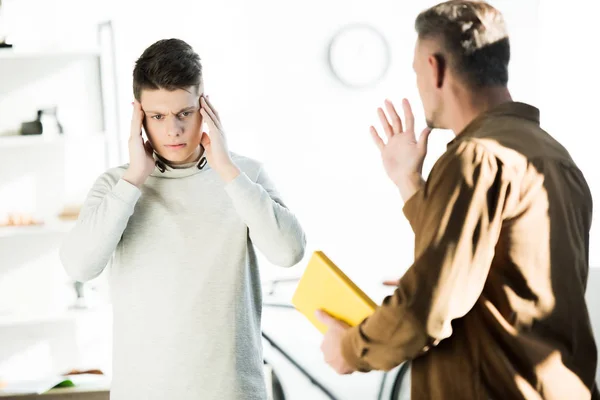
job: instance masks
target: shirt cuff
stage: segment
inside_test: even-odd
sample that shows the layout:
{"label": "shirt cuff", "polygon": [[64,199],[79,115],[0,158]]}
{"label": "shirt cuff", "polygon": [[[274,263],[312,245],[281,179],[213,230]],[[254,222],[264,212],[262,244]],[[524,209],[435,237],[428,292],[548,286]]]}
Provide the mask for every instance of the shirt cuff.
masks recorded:
{"label": "shirt cuff", "polygon": [[363,351],[361,334],[359,325],[348,330],[342,340],[342,355],[348,364],[359,372],[368,372],[372,370],[368,363],[363,359],[362,355]]}
{"label": "shirt cuff", "polygon": [[118,198],[124,202],[129,205],[135,205],[140,197],[141,193],[140,189],[134,185],[122,179],[120,179],[114,187],[112,193]]}

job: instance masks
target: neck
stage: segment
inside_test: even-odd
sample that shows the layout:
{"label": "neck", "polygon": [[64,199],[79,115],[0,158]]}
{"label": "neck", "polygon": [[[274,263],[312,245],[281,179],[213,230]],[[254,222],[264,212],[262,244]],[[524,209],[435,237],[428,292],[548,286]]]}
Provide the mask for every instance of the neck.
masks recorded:
{"label": "neck", "polygon": [[481,114],[501,104],[512,101],[512,98],[507,87],[491,87],[479,90],[475,92],[466,89],[462,89],[456,93],[457,100],[455,109],[452,110],[450,123],[448,124],[450,129],[457,135],[461,133],[468,124]]}
{"label": "neck", "polygon": [[198,146],[195,151],[188,159],[185,163],[188,163],[195,162],[199,161],[204,152],[204,147],[200,146]]}
{"label": "neck", "polygon": [[171,167],[178,167],[178,166],[187,164],[199,161],[204,152],[204,148],[202,146],[198,146],[194,153],[192,154],[186,159],[180,162],[175,162],[168,160],[161,156],[157,153],[155,153],[159,159],[160,160],[165,164]]}

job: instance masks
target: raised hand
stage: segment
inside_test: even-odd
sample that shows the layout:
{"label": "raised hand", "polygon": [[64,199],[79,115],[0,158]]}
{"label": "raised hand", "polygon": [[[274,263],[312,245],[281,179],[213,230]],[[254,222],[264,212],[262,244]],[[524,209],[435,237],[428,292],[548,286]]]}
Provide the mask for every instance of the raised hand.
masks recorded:
{"label": "raised hand", "polygon": [[123,177],[123,179],[138,187],[142,185],[155,168],[155,161],[153,157],[153,149],[150,141],[144,141],[142,134],[142,129],[144,114],[140,103],[136,100],[133,104],[133,111],[130,135],[128,143],[129,151],[129,166]]}
{"label": "raised hand", "polygon": [[232,160],[229,151],[225,134],[218,113],[209,101],[205,95],[200,97],[200,111],[203,117],[203,121],[208,125],[208,132],[203,132],[202,135],[201,143],[205,150],[205,155],[210,166],[217,171],[222,178],[227,182],[233,180],[240,172]]}
{"label": "raised hand", "polygon": [[408,100],[403,99],[403,106],[405,119],[404,124],[391,101],[386,100],[385,104],[391,123],[382,108],[377,108],[378,115],[387,139],[387,143],[382,139],[375,127],[371,126],[370,131],[372,137],[381,154],[383,164],[388,176],[400,190],[402,197],[406,201],[422,186],[422,169],[427,150],[428,135],[432,131],[428,128],[423,130],[417,141],[414,129],[414,117]]}

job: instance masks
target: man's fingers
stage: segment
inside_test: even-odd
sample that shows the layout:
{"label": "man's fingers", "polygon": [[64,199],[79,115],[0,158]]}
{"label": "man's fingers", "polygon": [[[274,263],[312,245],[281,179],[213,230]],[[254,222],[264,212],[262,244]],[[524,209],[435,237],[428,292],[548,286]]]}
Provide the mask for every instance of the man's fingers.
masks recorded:
{"label": "man's fingers", "polygon": [[391,120],[394,133],[398,134],[403,132],[403,128],[402,121],[395,108],[395,107],[391,101],[386,99],[385,104],[388,114],[389,115]]}
{"label": "man's fingers", "polygon": [[384,150],[385,144],[375,128],[376,127],[371,126],[370,129],[370,133],[373,140],[375,144],[381,152]]}
{"label": "man's fingers", "polygon": [[327,312],[323,310],[316,310],[315,314],[319,321],[320,321],[329,327],[339,327],[345,329],[350,328],[350,326],[345,322],[338,319],[331,315]]}
{"label": "man's fingers", "polygon": [[210,105],[205,97],[201,97],[201,110],[204,110],[206,114],[210,117],[217,128],[221,129],[220,122],[218,116],[215,111]]}
{"label": "man's fingers", "polygon": [[219,122],[214,120],[208,113],[207,109],[202,108],[201,110],[201,114],[203,117],[204,122],[208,123],[210,133],[213,134],[220,134],[224,141],[226,137],[226,136]]}
{"label": "man's fingers", "polygon": [[330,326],[334,325],[337,321],[336,319],[323,310],[316,310],[315,315],[319,321],[323,323],[328,326]]}
{"label": "man's fingers", "polygon": [[202,135],[201,140],[201,144],[205,149],[210,146],[211,142],[210,137],[206,132],[203,132]]}
{"label": "man's fingers", "polygon": [[399,280],[385,280],[383,283],[383,285],[388,286],[398,286],[399,284]]}
{"label": "man's fingers", "polygon": [[203,121],[207,123],[209,126],[211,130],[215,130],[222,131],[222,129],[219,121],[211,112],[208,108],[202,107],[200,110],[201,114],[203,117]]}
{"label": "man's fingers", "polygon": [[406,128],[406,132],[410,134],[411,132],[414,137],[414,116],[409,102],[407,99],[403,99],[402,104],[405,118]]}
{"label": "man's fingers", "polygon": [[420,137],[419,135],[418,145],[421,149],[422,150],[427,151],[428,139],[432,129],[428,127],[421,132]]}
{"label": "man's fingers", "polygon": [[382,108],[378,108],[377,110],[378,116],[388,139],[392,138],[394,133],[393,130],[392,126],[390,125],[386,115],[383,109]]}
{"label": "man's fingers", "polygon": [[200,99],[204,99],[209,108],[217,118],[220,121],[218,112],[210,101],[209,97],[208,95],[204,95],[200,97],[202,98]]}
{"label": "man's fingers", "polygon": [[141,135],[141,132],[144,115],[141,105],[136,99],[133,103],[133,109],[131,125],[131,133],[130,131],[131,136],[136,136]]}
{"label": "man's fingers", "polygon": [[201,107],[200,112],[203,117],[203,121],[209,125],[209,128],[214,129],[218,129],[218,128],[212,116],[208,113],[207,109]]}

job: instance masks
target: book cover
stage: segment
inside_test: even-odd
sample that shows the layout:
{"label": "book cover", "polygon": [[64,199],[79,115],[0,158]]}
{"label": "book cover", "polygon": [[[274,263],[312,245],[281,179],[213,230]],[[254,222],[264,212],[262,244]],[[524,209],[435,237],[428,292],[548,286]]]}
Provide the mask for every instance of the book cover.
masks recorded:
{"label": "book cover", "polygon": [[334,317],[345,322],[351,326],[356,326],[375,311],[377,305],[321,251],[315,251],[312,256],[299,282],[292,299],[292,304],[322,333],[327,332],[327,326],[320,322],[315,315],[316,310],[324,310]]}

